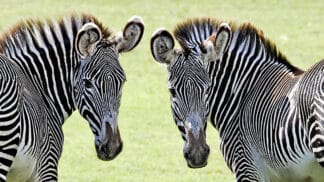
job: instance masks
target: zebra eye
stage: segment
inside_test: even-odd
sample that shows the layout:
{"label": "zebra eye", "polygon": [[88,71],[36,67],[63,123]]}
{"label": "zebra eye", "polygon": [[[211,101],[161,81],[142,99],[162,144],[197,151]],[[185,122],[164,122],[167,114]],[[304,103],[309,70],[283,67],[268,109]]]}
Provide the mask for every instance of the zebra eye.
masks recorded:
{"label": "zebra eye", "polygon": [[169,91],[172,97],[175,97],[176,96],[176,92],[174,88],[169,88]]}
{"label": "zebra eye", "polygon": [[90,80],[86,79],[82,80],[84,81],[84,86],[87,88],[92,88],[93,86],[92,82]]}

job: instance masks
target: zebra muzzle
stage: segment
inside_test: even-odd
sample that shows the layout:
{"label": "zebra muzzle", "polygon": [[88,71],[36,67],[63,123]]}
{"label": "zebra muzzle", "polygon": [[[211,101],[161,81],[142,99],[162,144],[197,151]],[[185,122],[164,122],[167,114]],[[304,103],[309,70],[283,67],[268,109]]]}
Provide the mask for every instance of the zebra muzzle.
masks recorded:
{"label": "zebra muzzle", "polygon": [[123,147],[123,143],[121,139],[120,134],[118,127],[117,127],[114,129],[112,129],[111,125],[107,122],[105,122],[103,126],[105,129],[101,131],[104,133],[101,133],[101,140],[97,146],[96,144],[96,149],[98,158],[102,160],[112,160],[121,152]]}
{"label": "zebra muzzle", "polygon": [[193,168],[201,168],[206,166],[210,150],[208,144],[207,146],[205,135],[203,130],[200,130],[199,134],[198,136],[193,134],[192,131],[188,131],[187,134],[187,140],[183,150],[184,154],[184,158],[186,159],[188,167]]}

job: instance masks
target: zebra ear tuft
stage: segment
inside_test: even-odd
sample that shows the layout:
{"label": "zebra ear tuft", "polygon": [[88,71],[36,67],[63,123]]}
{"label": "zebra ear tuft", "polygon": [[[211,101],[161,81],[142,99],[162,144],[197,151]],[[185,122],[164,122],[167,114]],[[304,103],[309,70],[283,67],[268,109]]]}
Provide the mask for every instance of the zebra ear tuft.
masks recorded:
{"label": "zebra ear tuft", "polygon": [[117,42],[117,48],[118,52],[126,52],[130,51],[137,46],[140,41],[141,41],[144,31],[144,23],[141,17],[137,16],[133,16],[130,20],[129,19],[123,30],[123,32],[119,32],[115,37],[115,41]]}
{"label": "zebra ear tuft", "polygon": [[157,62],[162,63],[169,64],[171,61],[173,56],[174,40],[171,34],[166,30],[162,28],[155,30],[151,39],[151,52],[154,58]]}
{"label": "zebra ear tuft", "polygon": [[95,46],[101,39],[102,35],[101,31],[97,25],[91,22],[84,24],[78,32],[75,41],[75,47],[78,53],[79,54],[83,57],[89,56],[92,53]]}
{"label": "zebra ear tuft", "polygon": [[230,27],[228,23],[221,23],[216,34],[216,36],[214,40],[214,45],[215,49],[216,59],[219,59],[224,53],[228,48],[230,44],[232,36],[232,32]]}

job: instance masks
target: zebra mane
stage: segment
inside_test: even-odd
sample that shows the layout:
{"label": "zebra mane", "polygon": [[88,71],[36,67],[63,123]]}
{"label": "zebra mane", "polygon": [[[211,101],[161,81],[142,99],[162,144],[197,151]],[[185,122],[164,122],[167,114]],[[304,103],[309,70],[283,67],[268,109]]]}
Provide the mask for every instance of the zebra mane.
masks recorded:
{"label": "zebra mane", "polygon": [[217,27],[220,23],[218,20],[210,18],[196,18],[194,19],[189,19],[185,21],[178,24],[175,29],[173,33],[174,33],[175,37],[184,51],[187,52],[191,52],[193,51],[197,53],[201,53],[200,46],[202,42],[215,32]]}
{"label": "zebra mane", "polygon": [[233,33],[236,32],[239,34],[238,39],[240,40],[244,40],[245,36],[254,36],[258,38],[264,45],[267,50],[273,55],[278,58],[279,62],[284,64],[296,74],[302,73],[303,71],[296,67],[292,65],[284,55],[279,51],[274,43],[265,37],[262,31],[258,29],[250,23],[245,23],[239,24],[235,22],[231,21],[223,21],[218,19],[212,18],[195,18],[193,19],[189,19],[177,25],[173,33],[174,33],[176,39],[179,43],[185,53],[193,52],[197,54],[201,54],[201,49],[200,47],[203,41],[207,39],[210,36],[217,31],[217,29],[222,22],[228,22],[231,28]]}
{"label": "zebra mane", "polygon": [[[47,19],[44,21],[42,21],[38,19],[31,19],[21,20],[21,21],[17,23],[6,31],[0,37],[0,52],[3,52],[6,46],[6,42],[11,39],[16,41],[22,42],[27,41],[23,39],[26,39],[26,35],[31,32],[34,37],[36,33],[39,33],[41,36],[46,30],[45,26],[48,26],[50,30],[51,31],[55,32],[55,28],[65,29],[65,21],[70,21],[72,28],[74,32],[78,31],[79,30],[75,30],[78,23],[82,23],[83,24],[88,22],[92,22],[96,24],[101,30],[104,38],[110,37],[112,33],[109,28],[103,26],[101,22],[96,18],[92,15],[83,13],[81,14],[73,14],[66,16],[59,18],[61,19],[55,20]],[[56,28],[55,25],[59,25]],[[68,31],[70,30],[66,30],[64,31]],[[16,40],[19,39],[21,40]]]}

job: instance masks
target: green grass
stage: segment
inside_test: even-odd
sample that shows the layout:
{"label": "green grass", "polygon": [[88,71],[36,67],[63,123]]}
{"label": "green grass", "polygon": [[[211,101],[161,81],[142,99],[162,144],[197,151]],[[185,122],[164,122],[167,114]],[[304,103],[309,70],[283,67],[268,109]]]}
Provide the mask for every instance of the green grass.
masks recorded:
{"label": "green grass", "polygon": [[189,0],[185,1],[175,0],[160,1],[142,0],[133,1],[129,0],[109,1],[102,0],[92,1],[81,1],[52,0],[38,1],[17,0],[8,1],[0,0],[1,13],[0,30],[3,31],[16,22],[26,17],[55,18],[71,12],[87,12],[95,15],[106,25],[117,31],[123,27],[127,19],[136,14],[143,17],[145,24],[145,31],[143,39],[133,52],[120,55],[120,61],[127,75],[127,82],[124,87],[119,119],[119,126],[124,145],[123,151],[115,160],[107,162],[101,161],[96,158],[92,134],[86,121],[81,118],[76,111],[64,124],[65,141],[63,152],[59,165],[59,181],[65,182],[76,181],[194,181],[234,181],[233,176],[225,164],[219,150],[219,140],[217,131],[209,125],[207,134],[211,152],[207,167],[200,169],[188,169],[182,153],[183,142],[171,116],[169,98],[167,91],[167,73],[165,67],[154,62],[151,56],[149,41],[154,30],[159,27],[164,27],[172,31],[176,23],[190,17],[208,16],[234,20],[241,22],[249,21],[263,30],[266,36],[274,42],[293,64],[305,69],[324,57],[324,34],[323,29],[324,11],[324,4],[321,0],[315,1],[295,1],[289,0],[281,1],[277,0],[272,2],[251,0],[208,1],[200,0]]}

